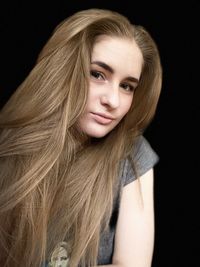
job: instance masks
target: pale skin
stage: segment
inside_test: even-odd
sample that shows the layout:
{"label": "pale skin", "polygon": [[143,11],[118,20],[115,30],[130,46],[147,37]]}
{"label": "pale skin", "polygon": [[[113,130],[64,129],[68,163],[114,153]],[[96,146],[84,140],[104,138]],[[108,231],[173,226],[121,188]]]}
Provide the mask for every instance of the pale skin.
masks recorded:
{"label": "pale skin", "polygon": [[[137,86],[141,72],[143,60],[142,54],[136,44],[133,40],[116,38],[105,36],[99,36],[94,46],[92,54],[91,65],[91,70],[90,85],[87,103],[85,111],[78,123],[81,130],[90,136],[99,138],[104,136],[114,128],[126,114],[130,108],[134,97],[134,91]],[[108,116],[110,120],[98,115],[97,114]]]}
{"label": "pale skin", "polygon": [[139,189],[138,180],[134,181],[127,185],[123,189],[119,214],[116,231],[116,235],[115,239],[113,260],[111,265],[101,265],[101,267],[109,266],[116,267],[150,267],[152,262],[153,251],[154,243],[154,212],[153,189],[153,169],[151,169],[138,179],[140,179],[141,193]]}
{"label": "pale skin", "polygon": [[[124,39],[114,37],[100,36],[95,44],[92,52],[90,85],[88,99],[85,111],[79,122],[80,129],[88,135],[94,137],[101,138],[111,131],[121,120],[127,113],[134,101],[134,93],[140,78],[143,62],[143,58],[140,50],[134,40]],[[103,266],[122,267],[151,267],[154,242],[154,213],[153,190],[153,168],[139,178],[140,182],[136,180],[127,185],[123,188],[118,219],[117,224],[112,264]]]}

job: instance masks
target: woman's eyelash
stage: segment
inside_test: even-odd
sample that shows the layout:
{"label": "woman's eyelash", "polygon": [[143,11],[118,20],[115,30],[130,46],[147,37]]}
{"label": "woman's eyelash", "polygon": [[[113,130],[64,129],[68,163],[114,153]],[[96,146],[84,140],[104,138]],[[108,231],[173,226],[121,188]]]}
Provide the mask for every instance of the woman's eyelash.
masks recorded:
{"label": "woman's eyelash", "polygon": [[135,87],[129,84],[125,83],[121,84],[121,87],[127,91],[129,91],[133,92],[135,89]]}
{"label": "woman's eyelash", "polygon": [[[105,80],[105,77],[103,73],[99,71],[93,70],[91,70],[90,73],[91,76],[98,80]],[[136,88],[132,85],[128,83],[121,83],[120,86],[126,91],[128,91],[133,92],[135,89]]]}
{"label": "woman's eyelash", "polygon": [[90,71],[90,75],[94,77],[96,79],[105,79],[103,74],[101,72],[92,70]]}

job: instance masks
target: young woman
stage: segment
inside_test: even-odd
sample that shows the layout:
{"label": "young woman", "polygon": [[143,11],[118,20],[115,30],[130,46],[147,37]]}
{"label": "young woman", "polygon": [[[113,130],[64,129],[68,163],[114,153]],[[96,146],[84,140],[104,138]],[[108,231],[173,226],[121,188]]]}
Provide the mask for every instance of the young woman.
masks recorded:
{"label": "young woman", "polygon": [[153,174],[153,168],[159,158],[143,135],[144,131],[152,120],[155,113],[161,89],[162,71],[159,54],[156,44],[149,34],[142,26],[132,25],[127,18],[116,12],[100,9],[91,9],[78,12],[65,20],[57,27],[39,55],[36,64],[25,80],[13,94],[0,113],[0,267],[67,266],[73,267],[102,265],[132,267],[151,267],[154,239]]}

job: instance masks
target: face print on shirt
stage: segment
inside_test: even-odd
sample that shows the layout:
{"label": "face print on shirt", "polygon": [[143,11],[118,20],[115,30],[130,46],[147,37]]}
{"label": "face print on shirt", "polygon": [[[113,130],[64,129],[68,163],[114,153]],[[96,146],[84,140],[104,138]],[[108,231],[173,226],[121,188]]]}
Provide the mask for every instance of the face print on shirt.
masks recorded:
{"label": "face print on shirt", "polygon": [[48,266],[49,267],[69,267],[69,257],[68,253],[67,244],[66,242],[63,242],[59,244],[58,245],[53,252],[49,263]]}

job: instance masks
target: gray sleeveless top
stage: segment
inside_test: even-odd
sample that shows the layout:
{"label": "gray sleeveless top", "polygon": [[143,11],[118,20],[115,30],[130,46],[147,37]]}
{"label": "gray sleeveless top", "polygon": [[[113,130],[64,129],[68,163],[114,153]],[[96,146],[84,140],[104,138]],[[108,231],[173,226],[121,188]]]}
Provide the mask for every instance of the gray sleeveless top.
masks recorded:
{"label": "gray sleeveless top", "polygon": [[[109,225],[109,227],[107,231],[101,234],[99,250],[98,255],[98,265],[102,265],[111,264],[112,260],[114,245],[114,240],[117,221],[120,202],[119,193],[114,201],[114,206],[113,211]],[[133,155],[134,160],[136,164],[138,175],[141,176],[155,165],[159,160],[159,158],[155,151],[152,148],[149,143],[144,136],[140,136],[137,141],[135,147]],[[130,163],[127,158],[122,166],[119,177],[120,181],[120,185],[121,189],[126,185],[134,181],[136,178],[131,167]]]}
{"label": "gray sleeveless top", "polygon": [[[136,179],[130,163],[127,158],[126,160],[122,162],[121,167],[119,173],[119,185],[118,192],[114,198],[113,209],[112,215],[110,220],[108,230],[105,232],[101,233],[100,240],[98,255],[97,261],[98,265],[106,265],[112,263],[112,258],[114,246],[114,242],[116,226],[117,223],[118,213],[120,202],[120,193],[123,187],[124,186],[132,182]],[[145,136],[140,136],[137,140],[133,154],[134,161],[136,165],[138,176],[142,175],[155,165],[158,162],[159,158],[158,156],[152,148],[149,143],[144,137]],[[59,255],[52,259],[53,263],[55,259],[56,264],[49,262],[45,262],[41,267],[64,266],[68,267],[68,261],[67,250],[64,243],[59,246]]]}

